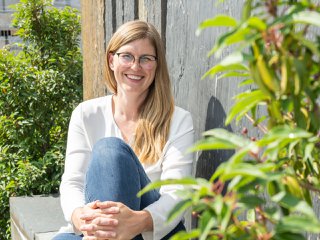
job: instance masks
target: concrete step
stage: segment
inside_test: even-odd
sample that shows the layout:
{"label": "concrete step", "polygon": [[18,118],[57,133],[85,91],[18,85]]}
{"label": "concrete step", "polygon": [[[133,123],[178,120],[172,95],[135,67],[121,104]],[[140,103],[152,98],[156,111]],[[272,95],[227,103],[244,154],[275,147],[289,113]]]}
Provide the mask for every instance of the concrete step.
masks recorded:
{"label": "concrete step", "polygon": [[38,196],[14,197],[10,197],[10,214],[11,222],[12,240],[51,240],[60,227],[66,225],[60,205],[60,200],[58,195],[36,195]]}

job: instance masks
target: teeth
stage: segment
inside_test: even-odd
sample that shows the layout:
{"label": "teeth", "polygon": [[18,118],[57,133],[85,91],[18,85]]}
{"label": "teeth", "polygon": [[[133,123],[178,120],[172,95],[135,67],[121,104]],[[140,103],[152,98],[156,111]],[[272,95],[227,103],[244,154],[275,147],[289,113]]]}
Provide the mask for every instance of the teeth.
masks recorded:
{"label": "teeth", "polygon": [[142,79],[142,76],[131,75],[127,75],[127,77],[131,79],[138,80]]}

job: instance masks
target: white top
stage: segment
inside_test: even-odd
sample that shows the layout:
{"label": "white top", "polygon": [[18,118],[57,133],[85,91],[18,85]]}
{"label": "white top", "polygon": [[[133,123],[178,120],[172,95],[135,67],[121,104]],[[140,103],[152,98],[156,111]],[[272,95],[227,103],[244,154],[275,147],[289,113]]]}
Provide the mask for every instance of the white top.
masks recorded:
{"label": "white top", "polygon": [[[112,110],[112,95],[93,99],[83,102],[76,107],[72,114],[69,126],[65,164],[65,168],[60,187],[62,209],[65,217],[69,225],[60,229],[60,232],[73,232],[71,221],[72,212],[77,208],[85,205],[84,192],[84,184],[86,171],[91,158],[91,154],[93,146],[99,139],[107,137],[117,137],[122,139],[122,135],[114,120]],[[184,177],[191,176],[193,160],[193,154],[186,154],[187,149],[194,143],[194,132],[192,118],[190,113],[178,107],[175,107],[170,129],[169,137],[159,161],[151,165],[143,165],[146,173],[151,181]],[[160,192],[161,196],[159,200],[145,208],[151,214],[153,221],[153,232],[146,232],[142,234],[144,239],[156,240],[160,239],[170,232],[183,217],[181,217],[169,223],[166,222],[168,214],[179,200],[179,199],[174,193],[180,186],[169,186],[161,187]]]}

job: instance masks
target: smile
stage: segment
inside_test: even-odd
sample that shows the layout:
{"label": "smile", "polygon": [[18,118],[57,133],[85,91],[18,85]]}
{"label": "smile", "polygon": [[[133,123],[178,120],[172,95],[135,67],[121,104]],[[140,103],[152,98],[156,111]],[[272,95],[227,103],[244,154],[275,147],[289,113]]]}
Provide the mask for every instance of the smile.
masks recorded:
{"label": "smile", "polygon": [[135,75],[126,74],[126,77],[132,80],[140,80],[144,77],[143,76],[139,76]]}

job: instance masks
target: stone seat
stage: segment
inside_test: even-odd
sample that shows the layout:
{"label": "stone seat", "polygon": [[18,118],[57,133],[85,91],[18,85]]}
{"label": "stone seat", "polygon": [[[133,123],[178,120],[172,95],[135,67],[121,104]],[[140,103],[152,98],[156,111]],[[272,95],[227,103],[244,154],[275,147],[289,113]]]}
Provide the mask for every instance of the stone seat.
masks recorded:
{"label": "stone seat", "polygon": [[12,240],[51,240],[61,226],[65,226],[66,225],[60,205],[60,199],[58,195],[36,195],[38,196],[14,197],[10,197],[10,215],[12,236]]}

